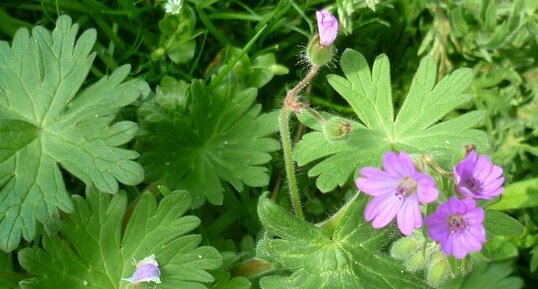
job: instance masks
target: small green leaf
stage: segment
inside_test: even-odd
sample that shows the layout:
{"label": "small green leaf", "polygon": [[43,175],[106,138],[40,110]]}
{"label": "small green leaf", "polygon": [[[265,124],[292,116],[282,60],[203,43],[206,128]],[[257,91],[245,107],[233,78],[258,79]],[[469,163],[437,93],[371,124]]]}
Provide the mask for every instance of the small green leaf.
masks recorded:
{"label": "small green leaf", "polygon": [[510,236],[517,236],[521,235],[524,231],[524,227],[520,222],[506,214],[502,212],[486,210],[485,222],[484,223],[485,227],[488,232],[488,234]]}
{"label": "small green leaf", "polygon": [[[263,196],[260,200],[258,207],[259,216],[268,233],[258,244],[257,253],[258,257],[271,262],[282,270],[273,275],[264,277],[259,281],[262,289],[291,288],[305,289],[374,288],[429,288],[419,276],[409,273],[396,261],[381,251],[390,240],[391,230],[374,230],[362,217],[365,204],[365,197],[353,201],[332,233],[327,233],[312,224],[297,219],[287,211],[268,200]],[[274,238],[271,234],[275,235],[280,238]]]}
{"label": "small green leaf", "polygon": [[75,212],[69,216],[63,225],[59,236],[43,236],[42,248],[37,246],[23,249],[19,253],[19,262],[33,277],[23,281],[22,288],[37,288],[41,289],[54,288],[87,288],[91,289],[108,288],[113,289],[124,288],[128,284],[121,278],[128,278],[133,274],[135,267],[133,260],[139,261],[154,253],[160,268],[162,284],[158,287],[171,289],[182,288],[189,289],[208,288],[201,283],[214,282],[213,276],[205,270],[217,269],[221,265],[222,259],[218,251],[211,247],[204,246],[200,247],[201,236],[189,233],[200,224],[200,220],[193,216],[182,216],[191,206],[191,198],[189,193],[176,191],[167,195],[158,204],[155,197],[148,193],[142,195],[123,232],[122,227],[128,200],[123,192],[113,196],[90,191],[86,200],[78,196],[74,196]]}
{"label": "small green leaf", "polygon": [[488,209],[495,210],[505,210],[526,208],[531,207],[538,206],[538,178],[534,178],[536,179],[531,179],[517,182],[507,185],[501,197],[500,201],[488,207]]}
{"label": "small green leaf", "polygon": [[39,221],[50,234],[58,230],[60,211],[69,212],[73,211],[73,204],[66,190],[59,165],[89,186],[94,186],[102,192],[117,193],[119,184],[136,185],[144,179],[142,166],[134,161],[138,156],[137,152],[117,147],[131,140],[138,129],[134,122],[114,122],[116,112],[135,101],[140,95],[149,93],[149,86],[142,80],[123,81],[129,74],[130,66],[122,66],[111,74],[80,90],[96,56],[91,51],[96,39],[95,30],[87,30],[77,37],[78,27],[67,15],[57,19],[56,29],[51,32],[40,26],[34,28],[31,33],[23,28],[15,34],[11,46],[0,40],[0,141],[0,183],[1,187],[0,218],[0,249],[7,251],[15,250],[22,238],[29,241],[35,237]]}
{"label": "small green leaf", "polygon": [[173,101],[157,102],[160,97],[156,95],[156,100],[143,105],[139,112],[142,119],[142,130],[137,145],[142,154],[140,161],[145,167],[148,181],[162,181],[171,188],[187,190],[192,193],[195,207],[202,205],[206,199],[213,204],[221,204],[223,200],[223,182],[229,182],[237,191],[242,191],[245,186],[260,187],[268,184],[269,176],[264,165],[271,160],[270,152],[277,150],[279,146],[277,141],[270,137],[277,129],[277,117],[275,113],[262,114],[260,105],[255,104],[257,90],[252,88],[245,89],[239,88],[236,77],[231,73],[214,89],[210,89],[202,81],[196,80],[188,87],[186,106],[182,106],[179,99],[176,105],[167,105]]}
{"label": "small green leaf", "polygon": [[320,128],[312,127],[314,131],[305,135],[295,148],[294,157],[301,166],[314,161],[320,160],[307,174],[312,177],[317,177],[316,186],[323,192],[331,191],[337,186],[342,186],[358,168],[365,166],[377,166],[380,162],[382,154],[389,150],[404,151],[413,154],[428,154],[433,156],[438,162],[447,167],[452,166],[458,153],[468,144],[474,144],[480,151],[489,148],[489,139],[484,132],[472,128],[484,118],[485,111],[472,111],[447,120],[442,119],[449,113],[470,100],[470,96],[465,92],[472,81],[472,71],[468,69],[458,69],[437,83],[437,68],[434,59],[428,56],[422,60],[411,85],[408,95],[395,117],[391,91],[389,59],[385,56],[379,56],[375,61],[371,71],[363,55],[353,50],[347,49],[342,55],[340,63],[345,76],[329,75],[328,80],[332,87],[350,104],[360,121],[350,121],[351,131],[346,138],[338,141],[326,140]]}

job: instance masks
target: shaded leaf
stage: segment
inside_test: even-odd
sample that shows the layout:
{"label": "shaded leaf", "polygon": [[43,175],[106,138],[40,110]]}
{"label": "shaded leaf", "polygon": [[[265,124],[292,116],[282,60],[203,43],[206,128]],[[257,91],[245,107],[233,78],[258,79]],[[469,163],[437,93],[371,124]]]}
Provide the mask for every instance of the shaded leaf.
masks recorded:
{"label": "shaded leaf", "polygon": [[212,90],[199,80],[193,81],[186,91],[186,101],[181,100],[183,93],[178,92],[176,106],[165,105],[175,103],[171,99],[164,101],[158,94],[155,101],[143,105],[140,110],[140,114],[143,119],[143,130],[137,142],[142,155],[140,160],[147,172],[147,178],[151,181],[161,180],[171,187],[187,190],[193,194],[194,206],[200,206],[206,199],[213,204],[221,204],[223,200],[223,182],[229,182],[237,191],[243,191],[244,185],[256,187],[265,186],[269,181],[267,170],[263,165],[271,160],[269,153],[278,149],[278,142],[269,136],[277,130],[276,113],[262,114],[260,105],[254,104],[257,90],[252,88],[242,89],[237,85],[237,80],[231,74],[216,88]]}

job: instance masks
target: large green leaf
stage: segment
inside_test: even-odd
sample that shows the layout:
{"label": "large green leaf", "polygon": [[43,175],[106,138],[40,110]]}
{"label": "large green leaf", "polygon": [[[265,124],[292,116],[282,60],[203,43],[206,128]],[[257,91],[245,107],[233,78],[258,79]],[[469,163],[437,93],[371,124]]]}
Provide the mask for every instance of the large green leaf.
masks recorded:
{"label": "large green leaf", "polygon": [[222,261],[220,254],[214,248],[205,246],[199,247],[201,235],[187,234],[200,224],[200,220],[193,216],[182,216],[191,206],[190,193],[177,191],[169,194],[158,203],[154,196],[148,193],[142,195],[122,235],[122,225],[128,200],[123,192],[113,196],[89,191],[87,201],[78,196],[74,196],[75,212],[63,223],[60,236],[43,236],[42,247],[25,248],[19,252],[19,262],[33,277],[22,282],[22,288],[54,289],[59,288],[87,288],[92,289],[105,288],[109,289],[125,288],[126,282],[120,279],[130,277],[135,269],[133,260],[139,261],[154,253],[161,271],[161,283],[158,288],[179,289],[177,288],[194,289],[205,288],[204,282],[211,282],[215,279],[206,270],[217,269]]}
{"label": "large green leaf", "polygon": [[136,152],[116,147],[131,141],[137,129],[136,123],[124,121],[112,124],[116,112],[121,108],[135,101],[140,95],[149,91],[147,84],[141,80],[123,81],[129,73],[129,66],[122,66],[112,74],[79,91],[91,67],[95,54],[90,52],[95,42],[96,34],[94,30],[85,31],[77,40],[78,25],[72,25],[70,17],[64,16],[59,18],[52,33],[41,27],[35,27],[31,34],[25,29],[19,30],[14,37],[11,48],[7,42],[0,41],[0,249],[11,251],[17,247],[21,239],[32,240],[37,229],[36,220],[44,224],[46,231],[55,232],[59,225],[59,211],[72,212],[73,205],[66,190],[58,164],[88,185],[94,186],[103,192],[114,193],[118,191],[118,182],[134,186],[143,180],[142,166],[132,160],[139,156]]}
{"label": "large green leaf", "polygon": [[[305,135],[295,148],[294,156],[300,166],[317,160],[321,160],[308,172],[309,176],[317,176],[317,187],[324,192],[332,191],[337,185],[342,186],[357,168],[365,166],[375,166],[379,164],[382,154],[390,150],[404,150],[412,154],[430,154],[442,164],[448,166],[453,164],[457,153],[461,151],[466,144],[475,144],[480,151],[489,148],[488,137],[484,132],[471,128],[484,118],[485,112],[474,111],[443,121],[444,116],[471,99],[465,92],[472,80],[472,71],[468,69],[458,69],[435,85],[437,77],[435,61],[429,56],[422,60],[411,85],[410,90],[398,113],[395,118],[391,89],[389,61],[385,55],[376,58],[371,71],[364,57],[358,52],[348,49],[343,53],[340,63],[345,76],[329,75],[328,80],[332,87],[350,104],[360,121],[348,120],[352,127],[349,136],[342,140],[328,140],[324,134],[322,128],[316,125],[310,126],[315,130]],[[306,124],[312,123],[302,116],[302,121]]]}
{"label": "large green leaf", "polygon": [[[277,119],[275,113],[261,114],[261,106],[255,103],[257,90],[253,88],[243,89],[239,87],[237,78],[231,73],[215,89],[211,89],[201,81],[195,80],[190,85],[177,83],[173,90],[170,83],[162,85],[162,93],[158,93],[154,100],[143,105],[140,110],[143,130],[138,140],[138,146],[142,152],[141,162],[145,167],[149,181],[161,181],[174,188],[188,190],[193,194],[195,206],[200,206],[207,198],[211,204],[221,204],[223,200],[223,182],[229,183],[237,190],[242,191],[245,185],[256,187],[265,186],[269,181],[267,170],[264,166],[271,158],[269,153],[278,149],[278,142],[269,136],[277,130]],[[170,89],[164,89],[164,85]]]}
{"label": "large green leaf", "polygon": [[[381,230],[374,229],[362,218],[366,198],[360,197],[352,203],[331,232],[325,231],[307,222],[298,220],[287,211],[268,200],[262,197],[259,204],[258,209],[261,221],[269,232],[258,244],[258,257],[271,262],[281,268],[282,272],[262,278],[260,282],[261,287],[265,289],[290,288],[306,289],[389,288],[429,288],[420,277],[415,274],[407,272],[402,265],[382,251],[395,233],[389,229]],[[273,234],[280,238],[273,238]]]}

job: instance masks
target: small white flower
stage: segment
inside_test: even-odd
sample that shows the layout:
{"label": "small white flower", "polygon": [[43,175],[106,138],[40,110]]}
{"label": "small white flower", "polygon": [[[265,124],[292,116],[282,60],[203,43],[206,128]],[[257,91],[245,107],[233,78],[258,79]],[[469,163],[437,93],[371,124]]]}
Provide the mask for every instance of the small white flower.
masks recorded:
{"label": "small white flower", "polygon": [[182,8],[183,2],[183,0],[168,0],[164,5],[164,9],[167,14],[169,14],[176,15],[180,13]]}

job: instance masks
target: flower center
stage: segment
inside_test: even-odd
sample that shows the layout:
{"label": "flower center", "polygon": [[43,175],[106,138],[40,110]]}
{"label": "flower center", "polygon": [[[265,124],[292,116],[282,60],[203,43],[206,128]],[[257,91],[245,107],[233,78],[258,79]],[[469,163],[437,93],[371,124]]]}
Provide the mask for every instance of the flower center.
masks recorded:
{"label": "flower center", "polygon": [[395,195],[400,199],[402,199],[416,192],[417,190],[417,183],[413,178],[409,177],[404,177],[406,178],[401,179],[396,189],[396,191]]}
{"label": "flower center", "polygon": [[480,191],[482,187],[482,183],[478,180],[473,177],[470,177],[462,182],[462,186],[466,188],[472,192],[472,193],[476,193]]}
{"label": "flower center", "polygon": [[453,214],[455,215],[450,215],[448,219],[448,225],[451,232],[452,233],[458,233],[466,229],[467,225],[466,221],[462,216],[458,214]]}

